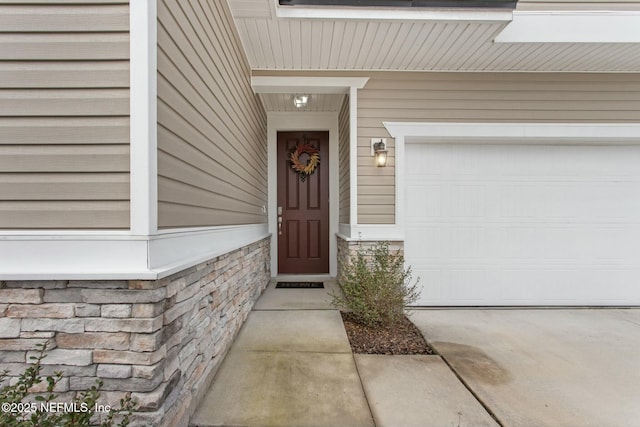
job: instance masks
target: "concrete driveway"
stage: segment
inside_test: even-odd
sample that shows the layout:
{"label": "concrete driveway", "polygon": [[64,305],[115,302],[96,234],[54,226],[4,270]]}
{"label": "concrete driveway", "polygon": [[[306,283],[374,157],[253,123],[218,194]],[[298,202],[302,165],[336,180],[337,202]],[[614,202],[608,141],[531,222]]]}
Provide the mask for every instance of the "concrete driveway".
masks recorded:
{"label": "concrete driveway", "polygon": [[[534,427],[538,426],[561,427],[629,427],[640,426],[640,309],[591,309],[443,310],[413,310],[411,319],[472,392],[504,427]],[[462,418],[460,425],[467,425]]]}

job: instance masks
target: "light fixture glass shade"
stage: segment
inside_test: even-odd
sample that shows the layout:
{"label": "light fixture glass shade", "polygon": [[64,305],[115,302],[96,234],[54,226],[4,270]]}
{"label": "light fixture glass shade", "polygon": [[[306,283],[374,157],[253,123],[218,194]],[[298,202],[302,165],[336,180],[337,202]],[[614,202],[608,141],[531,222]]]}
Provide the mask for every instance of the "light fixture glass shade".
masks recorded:
{"label": "light fixture glass shade", "polygon": [[379,167],[386,167],[387,157],[388,151],[384,142],[381,141],[374,144],[373,146],[376,166]]}
{"label": "light fixture glass shade", "polygon": [[293,100],[296,107],[297,108],[301,108],[306,106],[310,97],[307,95],[296,95],[298,96],[294,96]]}

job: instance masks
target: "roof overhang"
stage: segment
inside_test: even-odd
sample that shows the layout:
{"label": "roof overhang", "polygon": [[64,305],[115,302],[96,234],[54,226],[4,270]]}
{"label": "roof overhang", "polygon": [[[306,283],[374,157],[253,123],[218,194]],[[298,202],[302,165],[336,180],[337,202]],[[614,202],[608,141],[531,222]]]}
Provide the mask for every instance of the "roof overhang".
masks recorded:
{"label": "roof overhang", "polygon": [[512,21],[495,38],[495,43],[640,43],[640,12],[514,12]]}

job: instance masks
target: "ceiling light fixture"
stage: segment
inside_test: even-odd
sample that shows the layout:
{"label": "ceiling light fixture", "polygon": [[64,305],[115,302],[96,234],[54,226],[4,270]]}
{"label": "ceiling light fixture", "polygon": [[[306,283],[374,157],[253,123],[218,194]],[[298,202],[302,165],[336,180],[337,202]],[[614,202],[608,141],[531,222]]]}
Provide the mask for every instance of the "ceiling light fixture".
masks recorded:
{"label": "ceiling light fixture", "polygon": [[293,97],[293,101],[296,108],[301,108],[306,106],[311,96],[307,95],[297,95]]}

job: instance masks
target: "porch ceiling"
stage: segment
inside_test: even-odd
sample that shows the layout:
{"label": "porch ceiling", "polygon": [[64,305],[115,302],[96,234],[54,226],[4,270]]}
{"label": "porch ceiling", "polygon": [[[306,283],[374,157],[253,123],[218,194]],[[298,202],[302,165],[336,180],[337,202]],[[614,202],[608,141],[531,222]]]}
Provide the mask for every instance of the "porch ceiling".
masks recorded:
{"label": "porch ceiling", "polygon": [[267,112],[339,112],[345,95],[341,94],[311,94],[307,106],[299,108],[295,107],[292,97],[294,95],[290,93],[260,93],[259,95],[262,101],[264,107]]}
{"label": "porch ceiling", "polygon": [[511,11],[480,12],[418,11],[396,13],[378,10],[370,11],[373,18],[363,19],[347,8],[343,15],[329,12],[302,14],[276,12],[276,0],[228,0],[245,50],[252,68],[268,70],[399,70],[422,71],[465,71],[640,72],[640,43],[552,42],[539,42],[495,43],[495,38],[511,21]]}

